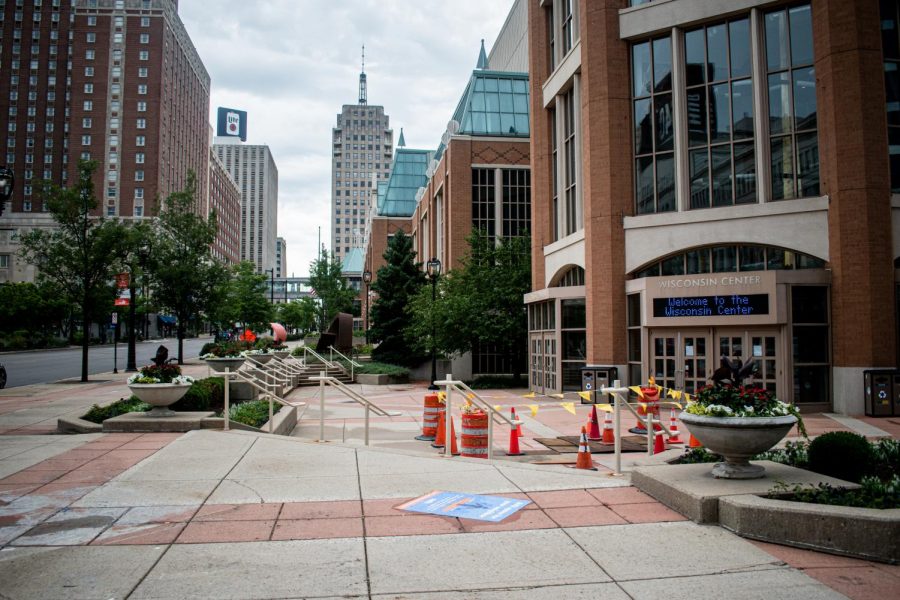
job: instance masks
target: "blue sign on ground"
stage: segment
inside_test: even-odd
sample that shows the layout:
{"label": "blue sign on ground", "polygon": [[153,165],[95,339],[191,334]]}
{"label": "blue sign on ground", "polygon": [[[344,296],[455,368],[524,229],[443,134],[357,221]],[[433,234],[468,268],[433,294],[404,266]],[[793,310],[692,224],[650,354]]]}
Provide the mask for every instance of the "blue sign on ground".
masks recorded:
{"label": "blue sign on ground", "polygon": [[513,514],[532,501],[495,496],[480,495],[451,492],[434,491],[396,507],[402,510],[445,516],[473,519],[494,522],[498,522]]}

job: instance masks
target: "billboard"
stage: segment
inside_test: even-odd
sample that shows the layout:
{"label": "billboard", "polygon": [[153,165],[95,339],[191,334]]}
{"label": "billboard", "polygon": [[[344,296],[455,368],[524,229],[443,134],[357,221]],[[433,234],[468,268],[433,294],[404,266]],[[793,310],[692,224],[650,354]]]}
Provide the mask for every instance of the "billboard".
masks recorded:
{"label": "billboard", "polygon": [[239,137],[241,141],[246,141],[247,137],[247,112],[229,108],[219,107],[217,119],[217,136],[228,137]]}

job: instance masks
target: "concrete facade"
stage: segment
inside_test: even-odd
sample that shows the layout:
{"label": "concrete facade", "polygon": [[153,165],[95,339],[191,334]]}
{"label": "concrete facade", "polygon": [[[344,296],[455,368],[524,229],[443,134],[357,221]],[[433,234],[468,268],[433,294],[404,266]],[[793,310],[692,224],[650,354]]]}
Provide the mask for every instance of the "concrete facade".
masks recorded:
{"label": "concrete facade", "polygon": [[[546,393],[580,389],[580,368],[588,363],[615,366],[622,381],[634,386],[652,375],[664,386],[693,391],[703,384],[724,356],[759,362],[757,383],[802,406],[860,415],[864,410],[862,371],[897,366],[896,284],[891,263],[898,256],[891,191],[884,77],[882,40],[878,3],[813,0],[809,2],[666,0],[648,2],[533,0],[529,4],[529,70],[531,75],[533,222],[533,292],[526,296],[530,317],[531,389]],[[760,299],[756,311],[705,317],[662,310],[667,302],[698,302],[708,294]]]}

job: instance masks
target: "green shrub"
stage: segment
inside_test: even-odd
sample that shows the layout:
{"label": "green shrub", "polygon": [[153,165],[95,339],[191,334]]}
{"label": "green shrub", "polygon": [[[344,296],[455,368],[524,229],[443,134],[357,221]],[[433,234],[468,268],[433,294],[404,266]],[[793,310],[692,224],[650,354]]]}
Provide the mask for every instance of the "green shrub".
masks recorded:
{"label": "green shrub", "polygon": [[832,431],[824,434],[814,439],[808,447],[809,469],[815,472],[847,481],[859,482],[862,477],[871,473],[874,457],[872,447],[863,435],[845,431]]}
{"label": "green shrub", "polygon": [[217,342],[207,342],[202,346],[198,356],[203,356],[211,352],[212,349],[217,346]]}
{"label": "green shrub", "polygon": [[105,406],[93,405],[89,411],[80,418],[88,421],[99,424],[107,419],[131,412],[144,412],[153,408],[149,405],[141,401],[134,395],[127,399],[121,399],[109,405]]}
{"label": "green shrub", "polygon": [[887,509],[900,508],[900,476],[894,475],[891,479],[884,481],[876,477],[870,476],[862,477],[859,489],[836,488],[826,483],[821,483],[817,486],[811,486],[805,487],[801,485],[789,486],[782,483],[776,485],[770,494],[783,498],[785,494],[790,494],[789,499],[793,501],[821,504],[880,509]]}
{"label": "green shrub", "polygon": [[[229,415],[231,420],[237,422],[254,427],[259,428],[268,421],[269,402],[266,400],[256,400],[235,404],[230,407]],[[275,403],[273,407],[273,414],[277,413],[281,408],[281,404]]]}
{"label": "green shrub", "polygon": [[808,447],[809,443],[801,440],[796,442],[786,442],[785,447],[781,448],[776,448],[762,453],[753,457],[753,460],[768,460],[795,467],[805,469],[809,467]]}
{"label": "green shrub", "polygon": [[471,389],[511,389],[527,387],[527,380],[523,378],[516,379],[512,376],[500,375],[487,375],[476,377],[473,381],[468,384]]}
{"label": "green shrub", "polygon": [[725,459],[720,455],[712,453],[704,447],[686,447],[682,455],[672,462],[675,464],[687,464],[714,463],[723,461]]}
{"label": "green shrub", "polygon": [[197,380],[193,383],[186,394],[177,402],[170,406],[171,410],[183,412],[206,411],[224,405],[224,379],[220,377],[211,377]]}
{"label": "green shrub", "polygon": [[398,378],[404,378],[408,379],[410,372],[409,368],[391,364],[373,361],[371,362],[362,363],[362,366],[356,369],[356,373],[365,374],[373,374],[377,375],[382,374]]}

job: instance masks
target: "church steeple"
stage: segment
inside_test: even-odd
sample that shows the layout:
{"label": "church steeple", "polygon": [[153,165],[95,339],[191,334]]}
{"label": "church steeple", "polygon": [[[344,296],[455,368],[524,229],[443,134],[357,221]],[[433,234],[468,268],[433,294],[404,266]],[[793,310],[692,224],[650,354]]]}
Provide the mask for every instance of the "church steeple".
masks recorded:
{"label": "church steeple", "polygon": [[362,69],[359,78],[359,97],[358,101],[359,105],[367,105],[367,87],[365,69],[365,48],[363,44],[362,49]]}
{"label": "church steeple", "polygon": [[488,69],[488,61],[484,45],[484,38],[481,41],[481,46],[479,55],[478,60],[476,65],[476,69],[483,70]]}

